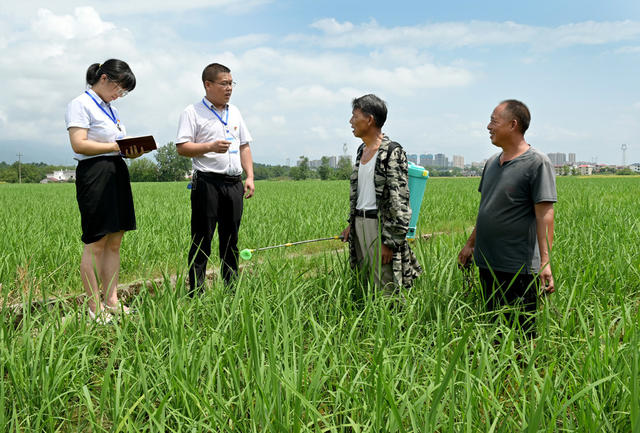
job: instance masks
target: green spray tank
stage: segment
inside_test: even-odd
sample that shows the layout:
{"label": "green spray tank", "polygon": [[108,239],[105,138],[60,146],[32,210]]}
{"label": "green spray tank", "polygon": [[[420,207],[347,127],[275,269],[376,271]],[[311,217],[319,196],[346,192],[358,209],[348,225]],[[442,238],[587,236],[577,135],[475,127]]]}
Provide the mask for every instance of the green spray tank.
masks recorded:
{"label": "green spray tank", "polygon": [[406,238],[409,239],[415,239],[416,227],[427,182],[430,173],[423,167],[408,161],[408,181],[410,200],[410,205],[412,212],[411,219],[409,223],[409,227]]}

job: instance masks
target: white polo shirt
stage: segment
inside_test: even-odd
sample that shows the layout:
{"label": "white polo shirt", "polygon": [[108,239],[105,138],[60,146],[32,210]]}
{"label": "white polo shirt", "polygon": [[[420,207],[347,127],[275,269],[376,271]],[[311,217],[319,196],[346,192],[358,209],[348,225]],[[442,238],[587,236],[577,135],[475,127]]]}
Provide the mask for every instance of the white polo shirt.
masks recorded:
{"label": "white polo shirt", "polygon": [[[125,127],[120,121],[118,112],[116,108],[105,102],[91,89],[87,90],[91,95],[109,115],[105,114],[91,98],[87,93],[84,93],[74,99],[68,104],[65,117],[66,125],[67,129],[75,127],[87,129],[87,139],[103,143],[113,143],[117,139],[125,137],[126,133]],[[74,159],[79,161],[100,156],[117,156],[120,152],[114,151],[102,154],[94,155],[87,155],[74,153]],[[120,128],[120,131],[116,125],[109,116],[112,111]]]}
{"label": "white polo shirt", "polygon": [[[209,152],[201,156],[192,158],[192,165],[194,170],[231,175],[240,175],[242,171],[239,150],[240,145],[249,144],[252,138],[237,107],[228,103],[225,110],[219,111],[204,97],[198,102],[187,106],[180,117],[177,135],[176,144],[191,142],[198,143],[211,142],[225,139],[231,142],[229,149],[226,153]],[[210,110],[216,110],[217,116]]]}

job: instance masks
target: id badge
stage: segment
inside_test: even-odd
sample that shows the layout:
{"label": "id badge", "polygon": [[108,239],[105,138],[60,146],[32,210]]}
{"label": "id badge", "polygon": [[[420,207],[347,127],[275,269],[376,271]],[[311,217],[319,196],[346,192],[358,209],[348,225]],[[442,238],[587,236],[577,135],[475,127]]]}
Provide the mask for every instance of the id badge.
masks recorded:
{"label": "id badge", "polygon": [[229,146],[229,154],[237,154],[239,148],[235,146],[237,139],[231,134],[230,130],[226,129],[226,136],[225,140],[226,140],[232,143]]}

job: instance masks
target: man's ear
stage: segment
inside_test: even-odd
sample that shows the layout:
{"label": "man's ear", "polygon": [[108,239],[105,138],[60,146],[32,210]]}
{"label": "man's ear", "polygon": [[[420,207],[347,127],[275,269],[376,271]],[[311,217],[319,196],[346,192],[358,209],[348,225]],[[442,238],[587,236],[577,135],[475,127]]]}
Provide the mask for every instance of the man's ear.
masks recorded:
{"label": "man's ear", "polygon": [[368,117],[367,121],[369,126],[375,126],[375,120],[373,116],[374,115],[369,114]]}

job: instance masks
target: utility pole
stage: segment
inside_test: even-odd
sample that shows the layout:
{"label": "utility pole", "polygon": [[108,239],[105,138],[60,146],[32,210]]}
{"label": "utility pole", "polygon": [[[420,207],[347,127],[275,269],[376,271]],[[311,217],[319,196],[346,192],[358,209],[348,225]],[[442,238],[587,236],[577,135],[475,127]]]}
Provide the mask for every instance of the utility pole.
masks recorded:
{"label": "utility pole", "polygon": [[19,153],[17,154],[18,158],[18,162],[19,176],[19,182],[21,185],[21,156],[23,156],[23,154]]}

